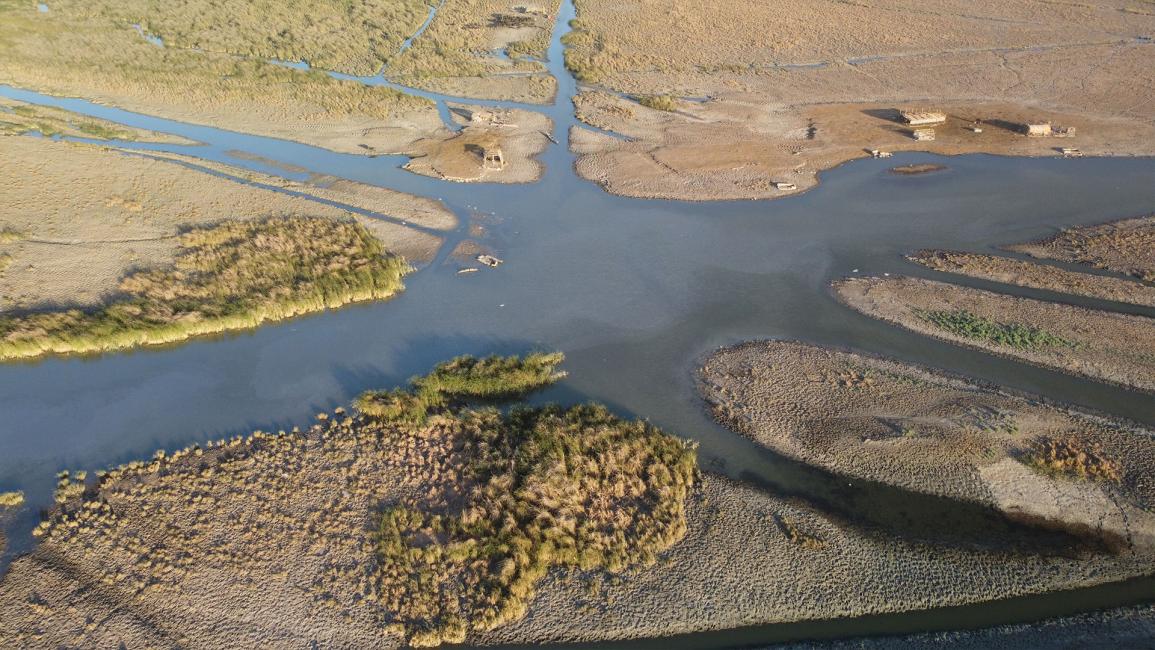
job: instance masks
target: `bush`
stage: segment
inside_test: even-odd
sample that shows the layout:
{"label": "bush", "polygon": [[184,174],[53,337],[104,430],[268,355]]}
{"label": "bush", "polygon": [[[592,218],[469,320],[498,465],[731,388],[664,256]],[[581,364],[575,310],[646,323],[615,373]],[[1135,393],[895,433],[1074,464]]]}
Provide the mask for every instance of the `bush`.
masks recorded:
{"label": "bush", "polygon": [[19,491],[11,491],[0,493],[0,508],[14,508],[23,504],[24,500],[23,492]]}
{"label": "bush", "polygon": [[1045,438],[1037,439],[1025,456],[1026,464],[1044,473],[1060,476],[1114,482],[1120,482],[1122,471],[1119,464],[1105,455],[1098,444],[1089,445],[1074,437],[1065,438]]}
{"label": "bush", "polygon": [[669,95],[644,95],[636,98],[636,101],[643,106],[660,111],[671,112],[677,109],[677,100],[673,97]]}

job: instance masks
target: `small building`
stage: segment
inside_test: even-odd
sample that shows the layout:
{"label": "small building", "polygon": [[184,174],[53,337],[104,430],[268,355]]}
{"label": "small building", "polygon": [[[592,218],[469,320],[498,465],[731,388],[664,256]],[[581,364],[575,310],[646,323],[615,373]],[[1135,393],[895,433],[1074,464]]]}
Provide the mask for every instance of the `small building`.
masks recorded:
{"label": "small building", "polygon": [[1071,158],[1082,157],[1083,153],[1079,149],[1071,147],[1063,147],[1059,150],[1064,157]]}
{"label": "small building", "polygon": [[790,182],[776,181],[772,183],[776,189],[780,191],[791,191],[797,189],[797,184]]}
{"label": "small building", "polygon": [[479,254],[476,259],[481,263],[487,266],[496,268],[502,264],[503,260],[488,254]]}
{"label": "small building", "polygon": [[492,170],[500,170],[504,169],[505,162],[501,148],[496,146],[491,145],[483,148],[483,169]]}
{"label": "small building", "polygon": [[890,152],[881,150],[874,149],[870,151],[872,157],[881,159],[884,158],[890,158],[894,155]]}
{"label": "small building", "polygon": [[945,123],[947,119],[946,114],[940,112],[922,111],[900,111],[900,116],[904,122],[912,126],[916,126],[933,125]]}
{"label": "small building", "polygon": [[922,129],[915,129],[912,133],[913,139],[920,141],[931,141],[935,140],[935,130],[932,128],[924,128]]}
{"label": "small building", "polygon": [[1049,123],[1029,123],[1025,125],[1026,134],[1031,137],[1050,137],[1053,133],[1053,126]]}
{"label": "small building", "polygon": [[1054,126],[1051,133],[1056,137],[1074,137],[1076,132],[1076,127]]}

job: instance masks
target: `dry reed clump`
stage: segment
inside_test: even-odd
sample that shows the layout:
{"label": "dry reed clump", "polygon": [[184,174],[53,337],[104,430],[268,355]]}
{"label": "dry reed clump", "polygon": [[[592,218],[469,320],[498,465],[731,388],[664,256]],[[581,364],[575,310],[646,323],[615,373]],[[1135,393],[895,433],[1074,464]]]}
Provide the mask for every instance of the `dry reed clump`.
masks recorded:
{"label": "dry reed clump", "polygon": [[678,106],[677,99],[670,95],[644,95],[637,98],[637,102],[643,106],[656,110],[667,112],[671,112],[676,110]]}
{"label": "dry reed clump", "polygon": [[23,492],[19,491],[0,492],[0,508],[14,508],[23,504],[24,500]]}
{"label": "dry reed clump", "polygon": [[[524,616],[538,581],[553,567],[570,566],[619,572],[634,564],[647,564],[684,535],[686,527],[684,504],[697,472],[694,448],[644,422],[622,421],[597,404],[574,407],[516,408],[506,415],[490,408],[453,413],[460,431],[455,446],[456,471],[463,481],[403,501],[382,514],[379,547],[380,592],[414,647],[464,641],[469,630],[489,630]],[[507,396],[554,381],[561,355],[534,355],[521,362],[515,358],[455,359],[414,382],[412,396],[427,406],[430,393],[468,397]],[[389,393],[387,404],[395,403],[402,393]],[[435,414],[443,417],[452,412],[439,410]]]}
{"label": "dry reed clump", "polygon": [[172,342],[202,334],[252,327],[265,322],[335,307],[356,301],[387,298],[404,288],[400,280],[409,268],[401,258],[386,253],[379,241],[358,223],[306,217],[287,217],[253,221],[228,221],[205,227],[192,228],[182,233],[175,263],[171,268],[142,270],[125,277],[120,285],[124,298],[94,311],[71,310],[13,315],[0,318],[0,358],[32,357],[48,353],[85,353]]}
{"label": "dry reed clump", "polygon": [[21,241],[26,238],[26,234],[21,231],[13,229],[9,227],[0,229],[0,244],[8,244]]}
{"label": "dry reed clump", "polygon": [[1053,475],[1118,483],[1122,476],[1122,469],[1119,463],[1105,455],[1100,445],[1096,443],[1086,443],[1074,437],[1052,438],[1048,437],[1037,440],[1023,456],[1026,464],[1042,472]]}

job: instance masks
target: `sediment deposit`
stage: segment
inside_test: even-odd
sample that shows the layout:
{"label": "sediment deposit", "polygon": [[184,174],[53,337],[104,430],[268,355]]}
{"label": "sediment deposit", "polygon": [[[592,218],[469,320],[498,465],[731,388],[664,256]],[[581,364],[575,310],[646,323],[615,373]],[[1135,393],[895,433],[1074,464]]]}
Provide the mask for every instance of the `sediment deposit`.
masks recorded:
{"label": "sediment deposit", "polygon": [[1149,282],[1155,282],[1155,216],[1147,216],[1097,225],[1069,228],[1050,238],[1037,242],[1013,246],[1009,248],[1035,257],[1087,264],[1136,277]]}
{"label": "sediment deposit", "polygon": [[1066,270],[1059,267],[1004,257],[953,251],[922,251],[908,257],[913,261],[935,270],[1032,288],[1150,307],[1155,307],[1155,287],[1128,279]]}
{"label": "sediment deposit", "polygon": [[890,322],[919,333],[1058,370],[1145,391],[1155,391],[1155,322],[1145,317],[1097,310],[1012,296],[939,282],[906,277],[844,279],[835,283],[834,290],[841,301],[862,313]]}

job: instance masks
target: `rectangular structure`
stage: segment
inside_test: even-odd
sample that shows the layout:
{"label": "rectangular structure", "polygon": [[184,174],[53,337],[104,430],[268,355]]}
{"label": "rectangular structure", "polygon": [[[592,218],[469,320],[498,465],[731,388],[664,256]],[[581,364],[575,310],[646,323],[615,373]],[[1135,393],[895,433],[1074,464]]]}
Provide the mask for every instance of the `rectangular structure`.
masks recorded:
{"label": "rectangular structure", "polygon": [[941,124],[947,120],[947,116],[944,113],[936,112],[901,111],[900,116],[905,122],[913,126]]}

